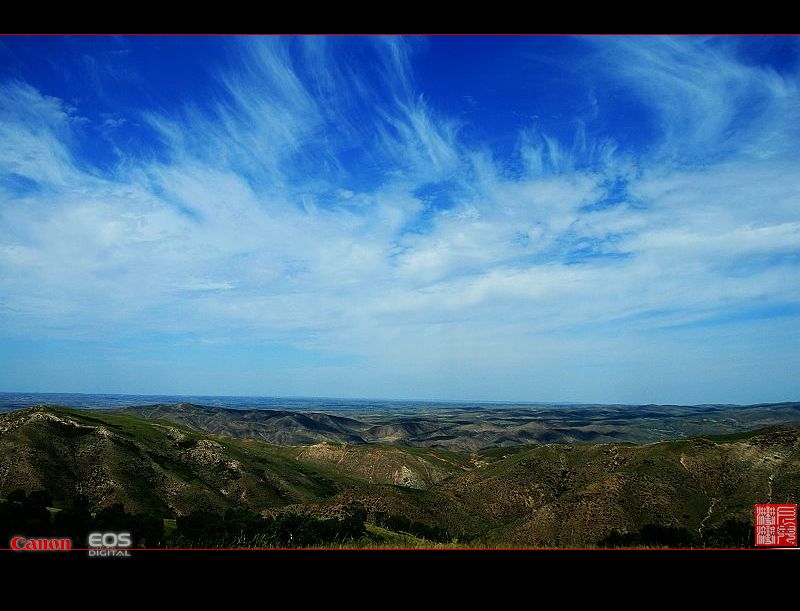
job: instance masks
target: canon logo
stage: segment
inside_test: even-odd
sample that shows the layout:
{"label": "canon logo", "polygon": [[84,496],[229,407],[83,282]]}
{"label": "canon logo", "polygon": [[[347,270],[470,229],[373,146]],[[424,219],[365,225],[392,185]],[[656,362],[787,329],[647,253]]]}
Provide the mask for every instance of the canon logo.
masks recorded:
{"label": "canon logo", "polygon": [[68,551],[72,549],[72,541],[68,538],[35,538],[29,539],[23,536],[16,536],[11,539],[10,544],[11,549],[17,551]]}

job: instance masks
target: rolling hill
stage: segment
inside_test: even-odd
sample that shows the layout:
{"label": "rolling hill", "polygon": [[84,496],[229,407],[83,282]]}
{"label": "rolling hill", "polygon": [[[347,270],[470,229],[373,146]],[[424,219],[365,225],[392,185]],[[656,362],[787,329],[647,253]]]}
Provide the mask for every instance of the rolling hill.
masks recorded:
{"label": "rolling hill", "polygon": [[388,409],[377,403],[373,409],[341,410],[335,415],[310,411],[292,411],[276,409],[234,409],[181,403],[122,407],[109,412],[129,414],[141,418],[167,420],[209,433],[244,438],[255,438],[281,445],[305,445],[322,442],[347,443],[387,443],[475,452],[487,448],[525,444],[630,443],[647,443],[698,435],[743,432],[774,425],[800,425],[800,403],[781,403],[744,406],[709,405],[693,406],[656,405],[548,406],[445,406]]}
{"label": "rolling hill", "polygon": [[[322,442],[284,447],[257,439],[212,434],[162,419],[133,417],[130,413],[101,413],[40,406],[0,415],[0,498],[15,490],[48,490],[57,506],[67,507],[83,494],[95,511],[121,502],[127,510],[169,518],[199,510],[219,511],[233,507],[245,507],[263,514],[305,513],[324,517],[337,514],[339,508],[357,502],[366,508],[371,522],[409,523],[442,530],[458,540],[491,545],[593,545],[614,533],[634,533],[650,525],[679,529],[697,538],[729,521],[750,522],[754,502],[797,502],[800,495],[800,428],[778,427],[729,436],[710,436],[646,444],[558,444],[497,447],[470,453],[390,444]],[[330,432],[343,423],[334,419],[322,424]]]}

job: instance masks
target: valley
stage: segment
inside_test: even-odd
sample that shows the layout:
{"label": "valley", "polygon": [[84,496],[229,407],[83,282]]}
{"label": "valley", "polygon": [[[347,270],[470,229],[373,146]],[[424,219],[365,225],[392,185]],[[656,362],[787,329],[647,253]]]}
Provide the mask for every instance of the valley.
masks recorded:
{"label": "valley", "polygon": [[[451,422],[449,430],[467,430],[466,442],[436,441],[429,415],[380,423],[336,415],[256,410],[231,410],[181,404],[96,411],[42,405],[0,414],[0,499],[19,491],[47,491],[55,508],[71,508],[79,497],[94,513],[119,504],[127,513],[179,520],[198,512],[217,514],[242,509],[262,517],[305,516],[321,521],[350,516],[356,507],[371,531],[418,537],[422,545],[461,544],[497,547],[544,546],[552,547],[595,546],[658,527],[682,545],[707,545],[712,539],[751,529],[754,502],[797,502],[800,491],[800,427],[774,424],[746,432],[698,435],[656,442],[607,441],[490,445],[484,433],[498,434],[500,414],[486,414],[480,423]],[[654,416],[651,412],[633,421],[632,435],[646,435],[638,422]],[[756,424],[775,417],[776,409],[749,419]],[[568,430],[566,414],[556,427]]]}

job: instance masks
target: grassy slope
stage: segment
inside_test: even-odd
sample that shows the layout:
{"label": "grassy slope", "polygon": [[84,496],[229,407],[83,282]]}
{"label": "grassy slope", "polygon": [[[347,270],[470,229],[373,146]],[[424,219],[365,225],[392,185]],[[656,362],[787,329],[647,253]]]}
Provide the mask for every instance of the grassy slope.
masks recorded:
{"label": "grassy slope", "polygon": [[538,544],[569,545],[592,543],[612,530],[634,531],[649,523],[684,527],[695,533],[731,518],[749,520],[755,502],[797,502],[800,495],[800,435],[797,429],[785,432],[775,430],[739,436],[717,442],[702,438],[644,445],[590,445],[533,447],[512,453],[491,451],[482,456],[489,464],[445,483],[442,489],[453,491],[472,512],[484,513],[488,519],[487,539],[522,544],[536,537]]}
{"label": "grassy slope", "polygon": [[309,447],[276,446],[261,441],[208,435],[171,422],[138,419],[132,415],[90,412],[65,408],[49,408],[33,412],[17,412],[3,416],[4,421],[23,418],[25,422],[0,436],[0,493],[19,487],[28,489],[47,488],[64,504],[79,491],[88,496],[96,508],[118,501],[133,511],[146,511],[167,515],[182,514],[194,508],[219,509],[241,503],[257,510],[300,504],[317,503],[345,491],[356,493],[373,485],[403,483],[424,488],[463,468],[467,458],[442,450],[411,449],[388,446],[322,444]]}
{"label": "grassy slope", "polygon": [[[732,516],[749,520],[754,502],[797,502],[800,491],[800,430],[770,431],[639,445],[630,444],[521,446],[490,449],[473,454],[404,446],[323,444],[307,447],[275,446],[262,441],[207,435],[171,422],[140,419],[127,414],[87,412],[63,408],[39,409],[0,416],[0,497],[16,488],[48,488],[62,505],[79,491],[89,496],[96,508],[119,500],[131,511],[145,511],[168,517],[198,508],[222,509],[239,503],[260,511],[286,507],[323,512],[355,499],[371,510],[404,516],[416,522],[448,529],[455,536],[473,535],[474,544],[528,545],[535,538],[539,545],[591,545],[611,530],[636,530],[648,523],[683,526],[696,533]],[[398,543],[397,536],[375,526],[368,535],[375,545]]]}
{"label": "grassy slope", "polygon": [[438,406],[434,408],[418,406],[405,410],[375,408],[329,414],[304,411],[260,410],[243,410],[185,404],[164,404],[121,408],[127,413],[149,419],[166,419],[209,433],[244,438],[254,438],[281,445],[308,445],[325,441],[337,443],[399,443],[421,447],[444,447],[460,451],[477,451],[485,448],[535,443],[611,443],[622,442],[649,443],[701,434],[719,434],[747,431],[778,424],[800,424],[800,402],[749,406],[666,406],[650,405],[628,406],[548,406],[456,407]]}

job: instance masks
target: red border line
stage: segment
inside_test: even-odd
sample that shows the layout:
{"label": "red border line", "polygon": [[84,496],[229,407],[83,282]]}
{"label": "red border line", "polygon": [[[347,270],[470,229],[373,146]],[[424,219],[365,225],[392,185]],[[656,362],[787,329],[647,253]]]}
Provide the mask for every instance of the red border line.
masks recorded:
{"label": "red border line", "polygon": [[[626,547],[612,548],[590,547],[550,547],[544,548],[522,547],[385,547],[299,547],[295,548],[275,547],[204,548],[108,548],[109,550],[136,551],[245,551],[324,551],[328,552],[345,551],[454,551],[657,551],[765,551],[770,549],[775,550],[800,550],[798,547],[783,546],[768,548],[709,548],[696,547],[684,548],[654,547]],[[17,550],[3,546],[0,551],[26,552],[30,553],[43,552],[51,552],[58,553],[82,551],[97,551],[102,548],[72,548],[68,550]]]}

